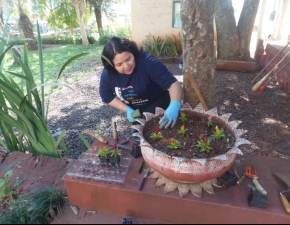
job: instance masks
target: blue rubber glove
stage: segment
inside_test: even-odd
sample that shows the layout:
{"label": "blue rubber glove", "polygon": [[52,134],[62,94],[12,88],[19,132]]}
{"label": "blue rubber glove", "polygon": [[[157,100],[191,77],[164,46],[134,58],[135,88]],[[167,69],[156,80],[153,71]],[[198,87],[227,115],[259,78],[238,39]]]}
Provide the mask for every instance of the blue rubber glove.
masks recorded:
{"label": "blue rubber glove", "polygon": [[134,122],[135,120],[132,116],[131,114],[135,111],[130,107],[129,106],[126,110],[127,118],[129,122]]}
{"label": "blue rubber glove", "polygon": [[179,114],[179,112],[181,105],[179,102],[174,101],[172,102],[171,102],[169,106],[166,110],[164,115],[160,121],[159,122],[160,128],[163,128],[165,125],[165,129],[167,129],[171,124],[171,128],[173,128],[175,124]]}

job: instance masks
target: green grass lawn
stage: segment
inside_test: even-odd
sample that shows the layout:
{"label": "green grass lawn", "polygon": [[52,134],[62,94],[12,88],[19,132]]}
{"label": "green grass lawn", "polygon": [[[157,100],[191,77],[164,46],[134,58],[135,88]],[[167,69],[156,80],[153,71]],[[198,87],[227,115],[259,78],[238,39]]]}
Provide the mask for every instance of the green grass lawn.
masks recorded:
{"label": "green grass lawn", "polygon": [[[65,82],[68,77],[72,78],[74,82],[77,81],[86,74],[95,70],[95,67],[82,66],[87,62],[93,59],[100,59],[100,56],[103,49],[103,45],[92,44],[88,46],[76,45],[57,45],[46,47],[43,50],[44,74],[44,78],[45,82],[54,82],[58,73],[62,66],[67,60],[76,55],[82,53],[90,53],[72,62],[63,72],[62,77],[58,82]],[[31,70],[34,77],[36,83],[39,84],[40,82],[40,76],[39,59],[38,50],[34,51],[29,51],[28,56],[29,62],[29,66]],[[4,70],[14,72],[21,73],[22,70],[20,65],[13,65],[14,60],[11,50],[5,55],[4,66]],[[19,84],[20,79],[13,77],[14,81]]]}

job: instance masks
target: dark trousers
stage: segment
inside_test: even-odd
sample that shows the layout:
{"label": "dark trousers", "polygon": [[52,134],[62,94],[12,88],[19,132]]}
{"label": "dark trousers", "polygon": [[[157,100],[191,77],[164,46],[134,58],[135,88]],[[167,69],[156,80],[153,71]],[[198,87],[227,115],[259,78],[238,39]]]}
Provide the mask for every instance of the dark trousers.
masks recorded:
{"label": "dark trousers", "polygon": [[[165,94],[160,97],[155,101],[153,103],[142,109],[140,109],[140,112],[142,116],[142,119],[146,119],[144,115],[143,116],[143,112],[147,112],[155,114],[155,111],[156,107],[162,108],[162,109],[166,110],[168,107],[170,103],[170,96],[168,90]],[[139,125],[139,123],[135,121],[134,123],[133,121],[133,125]]]}

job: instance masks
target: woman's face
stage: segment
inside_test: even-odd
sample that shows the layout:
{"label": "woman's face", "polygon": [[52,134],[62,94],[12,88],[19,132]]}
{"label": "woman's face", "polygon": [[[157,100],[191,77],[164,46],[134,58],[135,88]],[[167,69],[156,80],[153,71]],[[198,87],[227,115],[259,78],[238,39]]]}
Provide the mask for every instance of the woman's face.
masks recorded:
{"label": "woman's face", "polygon": [[124,74],[131,75],[135,67],[135,62],[134,55],[131,53],[126,51],[119,54],[116,54],[113,60],[113,63],[114,67],[119,73]]}

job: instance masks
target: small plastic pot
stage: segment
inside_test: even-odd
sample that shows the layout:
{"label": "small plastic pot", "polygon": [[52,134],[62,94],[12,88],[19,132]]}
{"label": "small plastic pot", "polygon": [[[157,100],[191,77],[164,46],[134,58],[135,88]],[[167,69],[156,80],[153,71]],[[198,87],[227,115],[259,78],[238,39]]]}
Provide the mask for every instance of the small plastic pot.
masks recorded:
{"label": "small plastic pot", "polygon": [[120,156],[116,156],[118,157],[109,157],[109,163],[112,165],[110,166],[115,166],[120,163]]}
{"label": "small plastic pot", "polygon": [[108,157],[98,156],[98,157],[100,161],[101,166],[107,166],[108,162],[109,162],[109,158]]}

